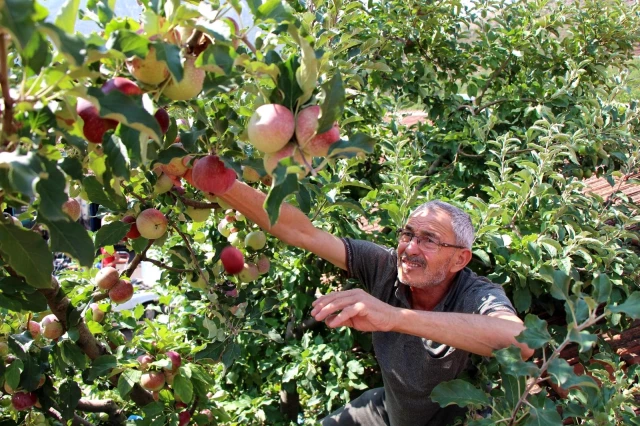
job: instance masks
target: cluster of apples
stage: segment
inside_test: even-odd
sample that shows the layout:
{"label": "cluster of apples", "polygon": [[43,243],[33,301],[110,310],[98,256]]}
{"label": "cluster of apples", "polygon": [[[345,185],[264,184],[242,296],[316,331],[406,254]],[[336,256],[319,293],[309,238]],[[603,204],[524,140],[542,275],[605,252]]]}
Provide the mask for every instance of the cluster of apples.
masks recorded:
{"label": "cluster of apples", "polygon": [[277,104],[265,104],[256,109],[249,121],[248,128],[248,134],[249,142],[258,150],[264,154],[264,166],[267,173],[271,174],[281,160],[290,157],[303,168],[305,175],[313,157],[326,157],[331,145],[340,140],[340,133],[338,123],[334,123],[331,129],[321,134],[317,134],[318,123],[321,113],[320,106],[315,105],[304,108],[294,117],[293,113],[285,106]]}
{"label": "cluster of apples", "polygon": [[154,240],[161,238],[166,233],[168,226],[168,220],[164,214],[159,210],[154,208],[148,208],[139,213],[136,217],[129,215],[124,216],[121,220],[122,222],[130,224],[130,227],[125,236],[126,238],[135,239],[142,237],[147,239]]}
{"label": "cluster of apples", "polygon": [[[87,141],[91,143],[98,144],[102,143],[103,137],[108,130],[112,130],[116,128],[119,123],[115,120],[100,117],[98,108],[89,101],[82,98],[78,98],[76,109],[77,114],[83,119],[83,133]],[[122,77],[116,77],[105,82],[101,89],[103,93],[107,94],[114,90],[116,90],[128,96],[139,96],[143,94],[142,90],[137,84],[126,78]],[[159,108],[154,115],[158,123],[163,134],[167,132],[170,122],[169,115],[165,109]]]}
{"label": "cluster of apples", "polygon": [[[5,381],[3,389],[6,394],[11,395],[11,403],[14,409],[21,411],[29,409],[35,406],[40,408],[40,405],[36,393],[18,389],[14,389]],[[39,388],[43,386],[46,380],[45,375],[41,375],[38,383],[37,388]]]}
{"label": "cluster of apples", "polygon": [[[118,270],[112,267],[103,267],[98,273],[95,278],[96,285],[99,289],[107,292],[110,300],[117,304],[121,304],[127,302],[132,298],[134,291],[133,285],[129,280],[121,279]],[[98,305],[92,305],[91,308],[94,321],[100,322],[104,317],[104,312],[100,309]]]}

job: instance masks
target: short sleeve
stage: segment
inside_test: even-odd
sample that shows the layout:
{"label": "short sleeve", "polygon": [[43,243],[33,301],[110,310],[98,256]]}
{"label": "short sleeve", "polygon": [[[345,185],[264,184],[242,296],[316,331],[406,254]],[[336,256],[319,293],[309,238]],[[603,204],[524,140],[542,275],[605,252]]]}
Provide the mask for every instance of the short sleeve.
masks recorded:
{"label": "short sleeve", "polygon": [[390,279],[395,281],[395,275],[397,270],[396,259],[394,250],[367,241],[344,238],[343,242],[345,245],[347,259],[347,270],[350,277],[359,280],[364,286],[369,293],[374,294],[376,287],[386,285]]}

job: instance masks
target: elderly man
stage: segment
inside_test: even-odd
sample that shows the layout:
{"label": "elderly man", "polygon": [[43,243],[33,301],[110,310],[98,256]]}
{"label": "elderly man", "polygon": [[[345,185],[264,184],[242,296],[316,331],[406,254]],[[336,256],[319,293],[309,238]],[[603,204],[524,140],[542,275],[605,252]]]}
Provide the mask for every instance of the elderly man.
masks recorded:
{"label": "elderly man", "polygon": [[520,347],[523,358],[528,358],[534,351],[514,339],[525,328],[501,287],[475,274],[466,267],[472,256],[471,251],[474,233],[469,216],[459,209],[441,201],[431,201],[420,206],[412,213],[404,227],[398,230],[398,244],[395,250],[364,241],[342,239],[315,227],[303,213],[290,205],[283,205],[278,223],[270,228],[263,204],[266,195],[238,181],[221,198],[283,242],[308,250],[345,270],[363,284],[365,290],[360,289],[331,293],[317,299],[313,305],[312,315],[332,328],[346,326],[373,333],[374,350],[382,372],[384,388],[370,390],[323,420],[322,425],[390,425],[394,426],[447,425],[463,412],[457,407],[441,408],[430,399],[430,392],[438,384],[455,378],[466,369],[469,353],[490,356],[493,350],[514,345]]}

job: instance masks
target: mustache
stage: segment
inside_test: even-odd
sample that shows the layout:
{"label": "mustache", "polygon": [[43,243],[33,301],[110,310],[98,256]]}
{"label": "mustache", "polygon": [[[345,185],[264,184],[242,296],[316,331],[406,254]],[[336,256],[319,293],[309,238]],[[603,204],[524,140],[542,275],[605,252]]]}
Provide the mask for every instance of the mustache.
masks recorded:
{"label": "mustache", "polygon": [[424,267],[426,266],[426,262],[424,258],[418,255],[411,255],[403,254],[400,260],[418,264]]}

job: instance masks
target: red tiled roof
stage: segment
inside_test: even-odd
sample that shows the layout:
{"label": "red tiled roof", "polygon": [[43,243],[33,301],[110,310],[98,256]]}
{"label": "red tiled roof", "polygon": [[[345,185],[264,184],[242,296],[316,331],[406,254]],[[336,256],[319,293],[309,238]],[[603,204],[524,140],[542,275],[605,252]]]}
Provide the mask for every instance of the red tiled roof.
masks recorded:
{"label": "red tiled roof", "polygon": [[640,204],[640,184],[634,182],[630,182],[630,179],[640,179],[640,173],[634,173],[634,174],[623,176],[625,177],[615,179],[615,185],[612,187],[606,179],[593,176],[585,181],[589,187],[585,190],[585,193],[594,193],[606,200],[615,193],[619,191],[626,195],[631,200],[636,204]]}

